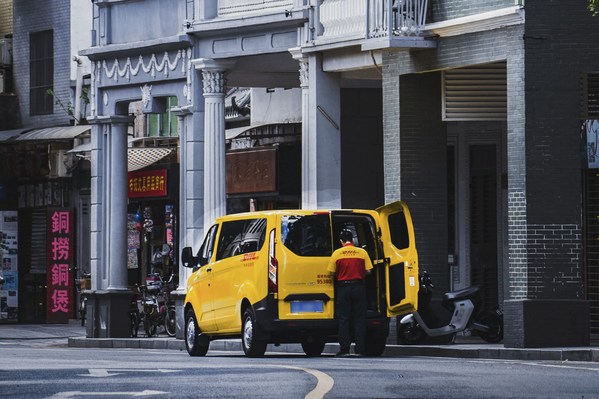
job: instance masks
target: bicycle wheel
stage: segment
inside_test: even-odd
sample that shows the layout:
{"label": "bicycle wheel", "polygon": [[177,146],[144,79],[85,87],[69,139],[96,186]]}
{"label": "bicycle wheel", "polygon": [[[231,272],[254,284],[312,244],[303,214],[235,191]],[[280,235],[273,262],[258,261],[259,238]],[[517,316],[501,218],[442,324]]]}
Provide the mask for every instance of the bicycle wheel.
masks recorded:
{"label": "bicycle wheel", "polygon": [[166,312],[165,319],[165,329],[168,336],[174,337],[176,334],[176,312],[175,307],[169,307]]}

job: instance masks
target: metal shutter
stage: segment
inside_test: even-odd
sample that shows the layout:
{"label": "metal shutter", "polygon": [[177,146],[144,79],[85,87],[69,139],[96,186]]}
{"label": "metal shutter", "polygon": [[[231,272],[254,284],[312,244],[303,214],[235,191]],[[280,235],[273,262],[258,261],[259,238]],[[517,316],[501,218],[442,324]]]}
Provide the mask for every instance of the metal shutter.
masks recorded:
{"label": "metal shutter", "polygon": [[506,65],[504,61],[494,63],[443,71],[443,121],[507,121],[507,96]]}

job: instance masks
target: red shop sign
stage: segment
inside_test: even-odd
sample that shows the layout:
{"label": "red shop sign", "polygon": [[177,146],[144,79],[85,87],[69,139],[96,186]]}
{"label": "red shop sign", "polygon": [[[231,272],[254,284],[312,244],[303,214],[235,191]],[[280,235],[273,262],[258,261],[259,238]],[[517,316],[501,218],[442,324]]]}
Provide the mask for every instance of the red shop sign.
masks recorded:
{"label": "red shop sign", "polygon": [[128,172],[128,198],[151,197],[167,196],[167,169],[161,169],[159,170],[138,171]]}
{"label": "red shop sign", "polygon": [[46,323],[67,323],[73,313],[74,291],[74,274],[70,272],[74,262],[75,247],[74,236],[74,214],[72,210],[63,208],[48,209],[47,220],[47,294]]}

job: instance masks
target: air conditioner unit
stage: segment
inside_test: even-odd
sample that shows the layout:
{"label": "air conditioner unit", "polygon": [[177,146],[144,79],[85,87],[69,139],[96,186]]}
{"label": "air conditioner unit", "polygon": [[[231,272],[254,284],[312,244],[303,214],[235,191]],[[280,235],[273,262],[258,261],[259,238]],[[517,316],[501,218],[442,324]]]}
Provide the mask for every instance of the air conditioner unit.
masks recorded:
{"label": "air conditioner unit", "polygon": [[5,39],[0,39],[0,64],[7,65],[12,65],[12,39],[3,38]]}
{"label": "air conditioner unit", "polygon": [[67,163],[71,157],[71,154],[66,153],[67,150],[62,149],[50,152],[49,160],[50,166],[50,177],[68,177],[69,173],[67,167]]}

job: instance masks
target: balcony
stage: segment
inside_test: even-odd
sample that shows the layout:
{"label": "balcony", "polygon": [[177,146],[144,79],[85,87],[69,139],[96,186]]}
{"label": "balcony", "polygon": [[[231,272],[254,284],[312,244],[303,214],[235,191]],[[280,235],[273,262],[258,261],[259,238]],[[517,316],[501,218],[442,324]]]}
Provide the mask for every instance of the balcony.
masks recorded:
{"label": "balcony", "polygon": [[428,4],[428,0],[325,0],[319,8],[318,12],[321,29],[316,29],[317,34],[313,38],[313,44],[317,46],[336,47],[351,44],[347,42],[359,42],[363,50],[383,49],[422,48],[435,48],[437,43],[424,35]]}

